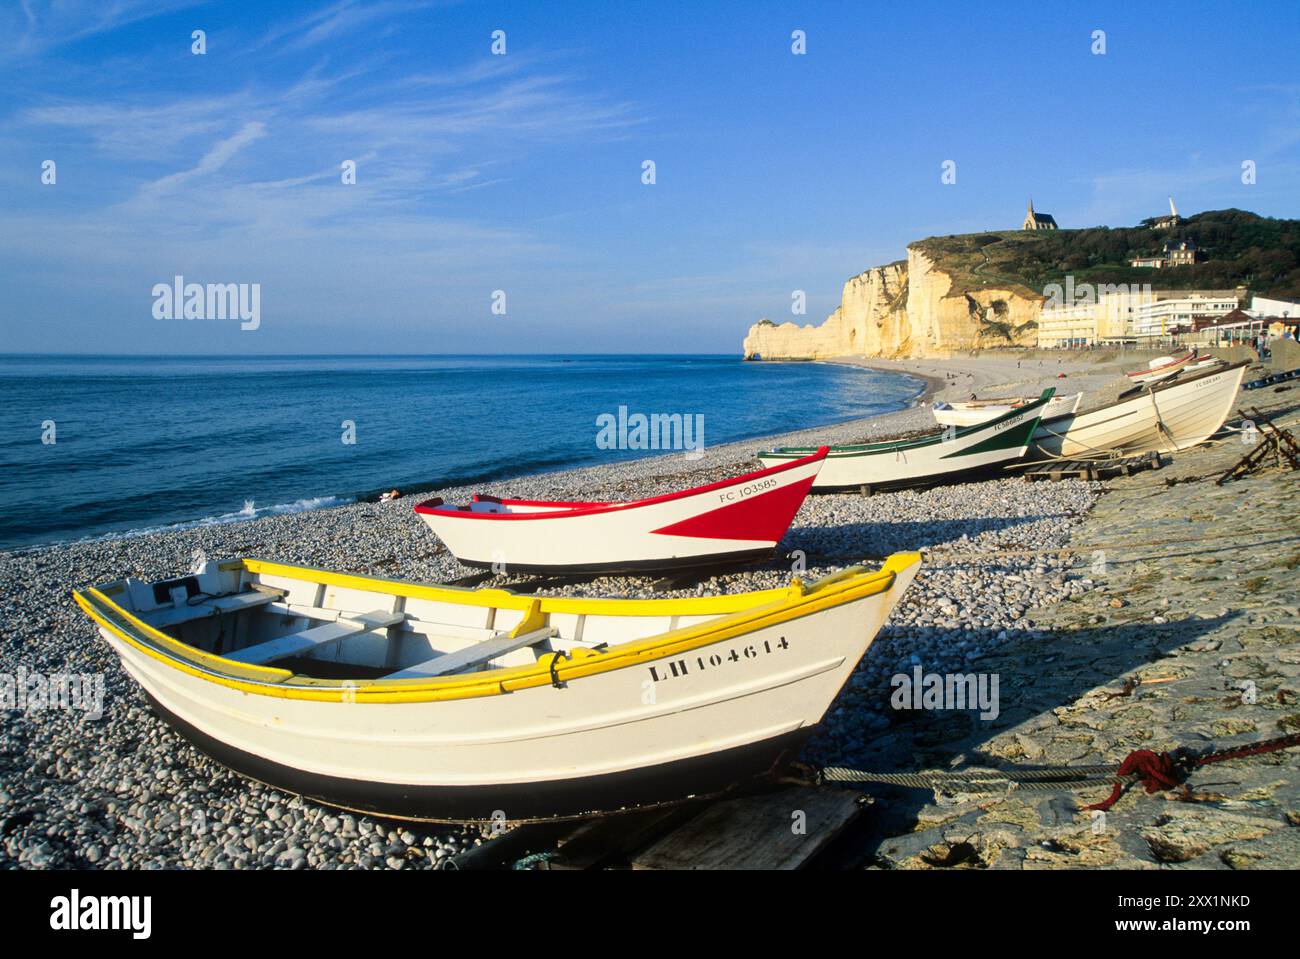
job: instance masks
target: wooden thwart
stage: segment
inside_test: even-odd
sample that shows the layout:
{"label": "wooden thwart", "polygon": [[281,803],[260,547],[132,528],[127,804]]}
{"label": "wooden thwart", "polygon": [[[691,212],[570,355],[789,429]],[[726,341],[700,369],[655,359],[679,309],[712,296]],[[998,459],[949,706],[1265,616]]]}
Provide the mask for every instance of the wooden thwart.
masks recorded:
{"label": "wooden thwart", "polygon": [[224,654],[226,659],[244,663],[261,665],[280,659],[308,652],[320,646],[366,632],[387,628],[403,621],[405,613],[382,610],[375,610],[355,616],[351,616],[252,646],[238,651]]}
{"label": "wooden thwart", "polygon": [[558,630],[552,627],[545,627],[517,636],[505,635],[479,642],[457,651],[439,655],[399,671],[386,675],[384,679],[396,679],[440,676],[483,664],[521,648],[534,645],[558,634]]}
{"label": "wooden thwart", "polygon": [[185,605],[151,614],[146,614],[146,618],[151,626],[159,629],[213,616],[234,613],[265,606],[281,598],[281,591],[259,591],[255,590],[211,599],[190,605]]}

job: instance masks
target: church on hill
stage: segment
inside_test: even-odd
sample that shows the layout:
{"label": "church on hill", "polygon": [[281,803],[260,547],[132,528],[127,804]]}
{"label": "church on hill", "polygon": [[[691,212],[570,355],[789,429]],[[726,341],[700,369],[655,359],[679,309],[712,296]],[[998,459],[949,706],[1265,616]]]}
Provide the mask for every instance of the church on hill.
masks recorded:
{"label": "church on hill", "polygon": [[1049,214],[1035,212],[1030,197],[1027,213],[1022,225],[1021,230],[1057,230],[1058,226],[1054,218]]}

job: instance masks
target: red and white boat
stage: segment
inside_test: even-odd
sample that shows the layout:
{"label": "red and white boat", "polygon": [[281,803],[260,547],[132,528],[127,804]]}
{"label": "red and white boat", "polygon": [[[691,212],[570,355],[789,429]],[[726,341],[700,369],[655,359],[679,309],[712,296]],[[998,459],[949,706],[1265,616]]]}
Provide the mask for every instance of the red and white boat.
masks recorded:
{"label": "red and white boat", "polygon": [[627,502],[590,502],[517,500],[476,494],[466,506],[446,505],[440,497],[417,504],[415,510],[463,565],[499,570],[556,573],[645,572],[767,559],[789,527],[817,477],[829,450],[823,446],[812,454],[770,468],[688,490]]}
{"label": "red and white boat", "polygon": [[1178,356],[1166,356],[1158,357],[1150,361],[1148,368],[1130,372],[1125,374],[1133,382],[1139,384],[1147,384],[1157,382],[1178,373],[1190,364],[1196,357],[1193,353],[1189,352]]}

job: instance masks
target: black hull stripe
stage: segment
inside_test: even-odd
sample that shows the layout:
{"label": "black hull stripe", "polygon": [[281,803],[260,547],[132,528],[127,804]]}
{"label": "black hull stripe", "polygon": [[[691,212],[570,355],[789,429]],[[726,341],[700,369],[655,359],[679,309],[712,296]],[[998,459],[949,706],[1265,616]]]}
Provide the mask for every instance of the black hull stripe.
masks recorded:
{"label": "black hull stripe", "polygon": [[490,823],[504,817],[511,822],[581,818],[597,813],[619,812],[719,794],[733,787],[762,778],[776,766],[793,758],[815,727],[807,727],[764,741],[707,755],[623,772],[555,781],[474,786],[423,786],[368,782],[312,773],[279,764],[227,744],[202,731],[169,711],[147,692],[141,690],[159,716],[198,749],[237,773],[271,786],[328,805],[362,813],[415,821]]}

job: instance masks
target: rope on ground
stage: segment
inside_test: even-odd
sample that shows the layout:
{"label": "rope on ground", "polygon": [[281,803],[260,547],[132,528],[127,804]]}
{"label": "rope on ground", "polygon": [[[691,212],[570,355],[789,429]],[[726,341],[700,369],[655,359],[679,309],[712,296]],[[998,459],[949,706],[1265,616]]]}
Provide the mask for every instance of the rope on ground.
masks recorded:
{"label": "rope on ground", "polygon": [[1043,790],[1069,789],[1115,779],[1114,766],[1105,765],[1043,768],[1028,770],[981,769],[944,773],[875,773],[841,767],[825,767],[818,771],[817,780],[823,782],[877,783],[927,789],[958,787],[970,792],[993,792],[1008,788]]}
{"label": "rope on ground", "polygon": [[1179,785],[1198,768],[1215,763],[1278,751],[1300,745],[1300,733],[1296,733],[1248,745],[1198,755],[1181,749],[1172,753],[1156,753],[1146,750],[1134,750],[1119,767],[1118,777],[1125,781],[1114,784],[1110,797],[1082,808],[1086,810],[1108,811],[1121,797],[1126,789],[1135,781],[1141,781],[1149,794],[1173,788]]}
{"label": "rope on ground", "polygon": [[1178,787],[1197,769],[1213,763],[1271,753],[1300,745],[1300,732],[1277,738],[1211,752],[1194,752],[1186,748],[1158,754],[1148,750],[1136,750],[1130,753],[1117,768],[1111,765],[1064,766],[1027,769],[974,769],[935,773],[881,773],[831,766],[814,769],[813,782],[874,783],[935,790],[946,789],[976,793],[992,793],[1012,789],[1023,791],[1054,791],[1079,789],[1107,781],[1113,784],[1112,793],[1107,799],[1081,808],[1089,810],[1109,810],[1133,783],[1142,782],[1148,794]]}

